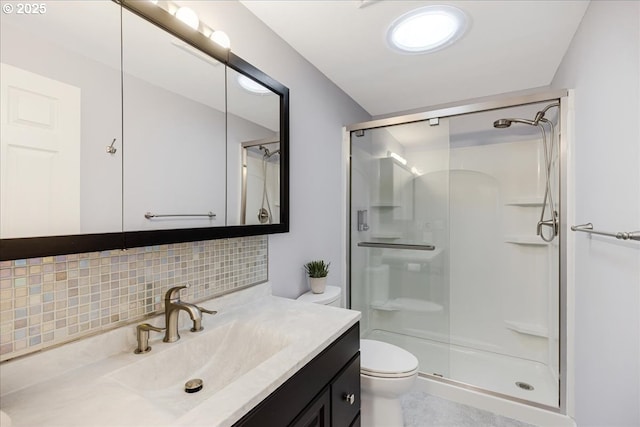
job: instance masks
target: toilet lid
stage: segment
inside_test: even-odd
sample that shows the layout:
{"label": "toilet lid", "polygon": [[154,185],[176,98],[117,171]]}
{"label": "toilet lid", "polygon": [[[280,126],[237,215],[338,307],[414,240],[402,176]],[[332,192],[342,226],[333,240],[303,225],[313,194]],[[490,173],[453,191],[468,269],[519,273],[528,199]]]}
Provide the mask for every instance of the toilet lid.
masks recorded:
{"label": "toilet lid", "polygon": [[337,286],[326,286],[324,293],[319,294],[315,294],[311,291],[309,291],[297,298],[298,301],[302,301],[319,304],[329,304],[337,300],[340,296],[341,292],[341,288]]}
{"label": "toilet lid", "polygon": [[366,375],[387,377],[392,376],[405,376],[414,373],[418,367],[418,360],[413,354],[401,348],[391,344],[373,340],[363,339],[360,342],[361,358],[361,372]]}

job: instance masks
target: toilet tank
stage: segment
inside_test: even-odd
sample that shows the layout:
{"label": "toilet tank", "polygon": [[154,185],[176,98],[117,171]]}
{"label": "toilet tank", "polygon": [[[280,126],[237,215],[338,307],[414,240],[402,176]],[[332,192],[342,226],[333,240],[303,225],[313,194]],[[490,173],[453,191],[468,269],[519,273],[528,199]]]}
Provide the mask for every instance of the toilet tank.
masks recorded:
{"label": "toilet tank", "polygon": [[338,307],[342,307],[341,288],[337,286],[326,286],[325,292],[320,294],[316,294],[311,291],[306,292],[296,299],[301,301],[314,303],[333,306]]}

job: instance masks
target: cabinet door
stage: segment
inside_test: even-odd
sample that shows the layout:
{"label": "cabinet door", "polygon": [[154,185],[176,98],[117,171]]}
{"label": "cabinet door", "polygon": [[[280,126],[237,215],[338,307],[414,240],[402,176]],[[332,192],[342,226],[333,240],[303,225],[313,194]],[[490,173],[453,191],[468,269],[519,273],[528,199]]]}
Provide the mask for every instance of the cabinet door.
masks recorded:
{"label": "cabinet door", "polygon": [[331,392],[332,414],[331,412],[332,427],[347,427],[351,426],[361,407],[360,392],[360,355],[358,354],[347,366],[333,382],[331,386]]}
{"label": "cabinet door", "polygon": [[331,396],[328,387],[320,396],[302,411],[302,412],[291,425],[291,427],[329,427],[330,418],[329,416],[330,412]]}
{"label": "cabinet door", "polygon": [[[4,239],[114,232],[122,231],[121,211],[122,165],[121,117],[120,7],[111,0],[94,1],[59,1],[34,4],[14,4],[14,13],[0,13],[0,105],[0,238]],[[106,151],[113,141],[114,152]]]}
{"label": "cabinet door", "polygon": [[122,21],[123,45],[123,137],[127,154],[124,159],[124,231],[134,231],[203,228],[225,226],[226,176],[226,140],[225,66],[192,46],[127,10],[123,10]]}

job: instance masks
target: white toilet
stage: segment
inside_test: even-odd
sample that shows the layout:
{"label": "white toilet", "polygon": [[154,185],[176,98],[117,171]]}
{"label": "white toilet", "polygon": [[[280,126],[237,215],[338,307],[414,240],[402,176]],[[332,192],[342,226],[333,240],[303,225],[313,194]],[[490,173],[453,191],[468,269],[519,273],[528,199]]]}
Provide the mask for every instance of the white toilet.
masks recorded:
{"label": "white toilet", "polygon": [[400,427],[404,426],[402,410],[400,402],[400,396],[412,388],[418,373],[418,360],[413,354],[397,346],[384,342],[366,339],[360,339],[361,363],[361,418],[363,426],[374,427]]}
{"label": "white toilet", "polygon": [[[418,360],[413,354],[397,346],[384,342],[366,339],[360,339],[361,363],[361,425],[368,427],[400,427],[404,426],[400,397],[412,388],[418,373]],[[314,294],[310,291],[297,298],[297,300],[341,307],[341,288],[333,286],[327,286],[324,294]]]}
{"label": "white toilet", "polygon": [[316,294],[311,291],[306,292],[297,298],[298,301],[301,301],[326,305],[338,307],[342,307],[341,294],[341,288],[337,286],[326,286],[325,292],[320,294]]}

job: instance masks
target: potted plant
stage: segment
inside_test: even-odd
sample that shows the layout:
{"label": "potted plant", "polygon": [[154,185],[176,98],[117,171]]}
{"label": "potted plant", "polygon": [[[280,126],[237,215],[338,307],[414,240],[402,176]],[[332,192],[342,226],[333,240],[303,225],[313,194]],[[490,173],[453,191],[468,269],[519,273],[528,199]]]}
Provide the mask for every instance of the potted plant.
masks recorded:
{"label": "potted plant", "polygon": [[326,263],[322,260],[317,260],[315,261],[311,261],[304,265],[305,270],[308,276],[309,284],[312,292],[318,294],[324,292],[326,287],[326,278],[328,274],[330,262]]}

